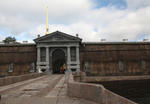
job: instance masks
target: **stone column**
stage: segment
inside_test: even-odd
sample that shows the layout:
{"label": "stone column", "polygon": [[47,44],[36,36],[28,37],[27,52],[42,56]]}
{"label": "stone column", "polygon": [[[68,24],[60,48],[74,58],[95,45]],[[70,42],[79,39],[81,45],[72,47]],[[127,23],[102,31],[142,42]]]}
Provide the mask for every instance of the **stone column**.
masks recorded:
{"label": "stone column", "polygon": [[49,47],[46,47],[46,63],[49,64]]}
{"label": "stone column", "polygon": [[70,51],[70,47],[68,45],[67,50],[67,67],[68,71],[71,71],[70,67],[71,59]]}
{"label": "stone column", "polygon": [[49,72],[49,47],[46,47],[46,72]]}
{"label": "stone column", "polygon": [[80,70],[80,61],[79,50],[79,46],[77,46],[76,49],[76,56],[77,68],[78,73]]}
{"label": "stone column", "polygon": [[40,47],[37,47],[37,72],[41,73],[39,72],[41,71],[40,68],[40,60],[41,62],[40,57],[40,50],[41,52]]}
{"label": "stone column", "polygon": [[37,62],[40,62],[40,47],[37,47]]}

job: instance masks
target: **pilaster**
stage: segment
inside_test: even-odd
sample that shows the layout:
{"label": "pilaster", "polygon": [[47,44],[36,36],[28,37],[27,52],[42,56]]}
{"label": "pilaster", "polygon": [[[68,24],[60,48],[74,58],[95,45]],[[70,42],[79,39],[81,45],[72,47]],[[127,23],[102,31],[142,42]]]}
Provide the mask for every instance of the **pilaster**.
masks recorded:
{"label": "pilaster", "polygon": [[67,67],[68,71],[71,71],[70,66],[71,61],[70,57],[71,59],[70,51],[70,47],[68,45],[67,50]]}
{"label": "pilaster", "polygon": [[46,47],[46,68],[48,72],[49,70],[49,47]]}
{"label": "pilaster", "polygon": [[76,46],[76,57],[77,67],[77,71],[80,71],[80,61],[79,50],[79,46]]}
{"label": "pilaster", "polygon": [[37,67],[36,68],[38,73],[40,73],[40,64],[39,66],[40,60],[40,47],[37,47]]}

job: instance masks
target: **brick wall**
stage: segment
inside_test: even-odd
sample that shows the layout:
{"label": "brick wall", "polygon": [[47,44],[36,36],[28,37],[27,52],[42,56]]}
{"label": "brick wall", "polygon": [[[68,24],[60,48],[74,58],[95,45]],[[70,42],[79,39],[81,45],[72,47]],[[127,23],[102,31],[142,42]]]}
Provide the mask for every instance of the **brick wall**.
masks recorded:
{"label": "brick wall", "polygon": [[[81,70],[86,72],[88,76],[89,75],[93,75],[98,76],[96,75],[105,76],[114,76],[119,75],[117,76],[124,75],[146,75],[150,74],[150,43],[144,43],[141,42],[137,43],[82,43],[80,47],[80,64]],[[0,45],[0,76],[3,75],[7,76],[8,75],[19,75],[24,74],[29,72],[31,68],[31,64],[33,61],[36,65],[36,45],[34,44],[24,45],[18,44],[20,45]],[[11,63],[14,63],[14,71],[10,73],[8,70]]]}
{"label": "brick wall", "polygon": [[140,42],[138,43],[98,43],[83,43],[80,48],[80,66],[82,71],[87,71],[85,72],[89,75],[111,76],[115,75],[145,75],[150,74],[150,43],[146,43]]}
{"label": "brick wall", "polygon": [[[30,45],[26,44],[27,45],[21,44],[17,44],[19,45],[0,45],[0,76],[9,76],[20,75],[24,74],[29,73],[29,72],[31,68],[31,63],[33,63],[33,61],[36,65],[36,46],[33,44],[28,44]],[[12,63],[14,64],[14,68],[13,72],[8,72],[11,62]]]}

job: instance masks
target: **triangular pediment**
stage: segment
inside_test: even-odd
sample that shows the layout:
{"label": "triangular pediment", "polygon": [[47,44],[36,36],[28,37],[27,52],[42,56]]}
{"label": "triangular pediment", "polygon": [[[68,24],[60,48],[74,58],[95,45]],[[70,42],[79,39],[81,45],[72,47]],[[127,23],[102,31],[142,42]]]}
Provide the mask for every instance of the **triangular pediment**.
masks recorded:
{"label": "triangular pediment", "polygon": [[37,42],[63,42],[72,41],[79,42],[82,40],[79,38],[68,34],[61,32],[57,31],[55,32],[54,32],[50,34],[48,34],[44,36],[38,38],[33,41]]}

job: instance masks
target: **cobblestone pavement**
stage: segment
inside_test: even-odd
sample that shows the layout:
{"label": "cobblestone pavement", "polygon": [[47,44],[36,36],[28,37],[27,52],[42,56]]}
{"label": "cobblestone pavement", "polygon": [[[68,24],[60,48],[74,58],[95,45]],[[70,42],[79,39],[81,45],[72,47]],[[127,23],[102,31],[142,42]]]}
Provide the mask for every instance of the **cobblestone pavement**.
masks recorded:
{"label": "cobblestone pavement", "polygon": [[[2,95],[2,99],[0,102],[0,104],[96,104],[94,103],[86,100],[75,98],[71,98],[67,96],[67,85],[65,80],[65,76],[63,75],[49,75],[45,76],[38,78],[22,82],[21,82],[7,86],[0,87],[0,92]],[[10,87],[12,86],[13,88]]]}

